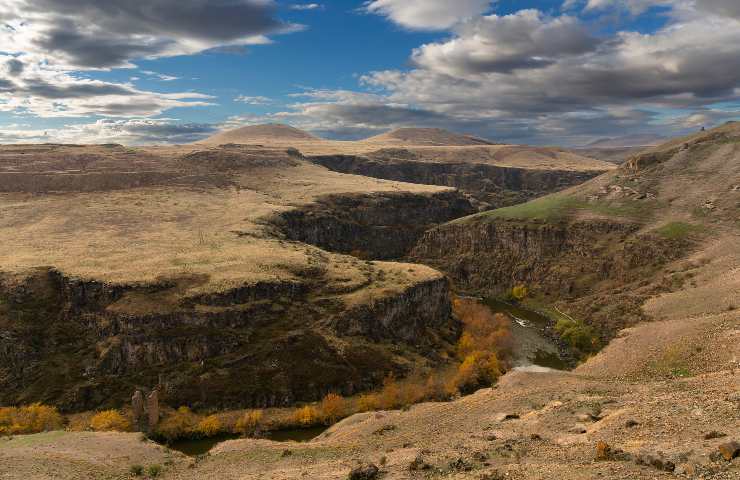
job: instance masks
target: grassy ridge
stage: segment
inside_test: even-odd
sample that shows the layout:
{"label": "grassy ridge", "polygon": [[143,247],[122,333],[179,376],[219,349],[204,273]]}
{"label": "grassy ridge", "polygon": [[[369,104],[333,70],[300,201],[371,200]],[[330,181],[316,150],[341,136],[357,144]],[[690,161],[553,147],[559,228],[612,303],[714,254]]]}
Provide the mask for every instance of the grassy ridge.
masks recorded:
{"label": "grassy ridge", "polygon": [[526,203],[498,209],[482,213],[452,222],[463,222],[474,219],[479,220],[510,219],[556,221],[564,219],[579,210],[589,211],[595,214],[608,217],[617,217],[641,220],[648,219],[657,206],[657,202],[642,200],[625,200],[618,202],[596,201],[587,201],[577,197],[558,194],[553,194],[530,201]]}

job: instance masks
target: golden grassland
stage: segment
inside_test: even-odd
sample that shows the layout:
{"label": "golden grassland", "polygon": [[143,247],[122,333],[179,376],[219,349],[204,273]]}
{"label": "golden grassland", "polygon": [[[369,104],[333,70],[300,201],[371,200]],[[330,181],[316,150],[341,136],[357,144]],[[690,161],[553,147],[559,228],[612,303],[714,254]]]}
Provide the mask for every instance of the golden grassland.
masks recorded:
{"label": "golden grassland", "polygon": [[218,134],[202,142],[203,145],[217,145],[230,143],[260,145],[284,148],[292,147],[307,155],[363,155],[383,149],[403,149],[417,155],[422,162],[443,163],[470,163],[529,169],[554,170],[605,171],[617,168],[613,164],[587,157],[565,149],[554,147],[533,147],[521,145],[494,144],[486,145],[479,141],[471,141],[469,137],[435,129],[402,129],[362,140],[350,141],[327,140],[311,136],[304,132],[280,125],[265,125],[244,128]]}
{"label": "golden grassland", "polygon": [[[310,203],[325,195],[346,193],[411,192],[430,194],[447,190],[440,187],[409,184],[334,173],[290,155],[283,150],[251,148],[239,150],[236,167],[223,167],[234,156],[224,150],[187,147],[156,147],[134,150],[122,147],[0,146],[0,192],[0,234],[0,269],[7,272],[22,271],[36,267],[54,267],[69,276],[121,284],[148,284],[164,279],[179,279],[182,294],[222,291],[261,281],[290,280],[317,265],[325,270],[328,282],[335,282],[348,292],[348,302],[361,302],[373,295],[399,290],[423,279],[437,277],[437,273],[427,267],[377,262],[370,264],[348,256],[330,254],[308,245],[281,240],[267,220],[270,216]],[[30,184],[49,174],[70,178],[94,173],[104,180],[100,191],[32,192],[12,191],[17,177],[24,176]],[[158,172],[169,176],[163,181],[143,179],[140,186],[108,184],[126,171]],[[157,307],[123,299],[119,308],[145,309]],[[385,282],[368,280],[368,270],[385,272]],[[227,177],[226,185],[208,183],[224,181],[211,178],[216,174]]]}

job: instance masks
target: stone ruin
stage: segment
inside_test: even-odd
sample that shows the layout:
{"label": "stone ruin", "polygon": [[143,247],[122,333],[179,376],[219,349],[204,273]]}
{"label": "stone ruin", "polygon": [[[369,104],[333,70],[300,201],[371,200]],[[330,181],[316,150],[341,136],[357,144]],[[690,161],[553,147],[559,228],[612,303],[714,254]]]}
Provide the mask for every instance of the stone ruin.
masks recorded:
{"label": "stone ruin", "polygon": [[146,432],[153,432],[159,421],[160,417],[158,393],[157,389],[152,390],[150,394],[145,399],[144,394],[141,390],[137,389],[132,397],[132,405],[134,424],[139,431]]}

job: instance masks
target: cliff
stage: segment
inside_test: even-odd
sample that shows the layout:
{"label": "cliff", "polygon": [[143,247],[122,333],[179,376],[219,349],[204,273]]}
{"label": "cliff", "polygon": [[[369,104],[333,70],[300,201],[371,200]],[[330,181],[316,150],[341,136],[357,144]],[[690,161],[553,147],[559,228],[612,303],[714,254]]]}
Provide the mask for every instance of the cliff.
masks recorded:
{"label": "cliff", "polygon": [[457,188],[474,200],[479,209],[484,210],[517,204],[582,183],[604,172],[603,171],[589,170],[562,170],[517,168],[464,162],[440,163],[422,161],[418,154],[402,149],[385,149],[365,156],[349,155],[326,155],[309,157],[309,160],[337,172],[361,175],[377,178],[421,184],[437,185]]}

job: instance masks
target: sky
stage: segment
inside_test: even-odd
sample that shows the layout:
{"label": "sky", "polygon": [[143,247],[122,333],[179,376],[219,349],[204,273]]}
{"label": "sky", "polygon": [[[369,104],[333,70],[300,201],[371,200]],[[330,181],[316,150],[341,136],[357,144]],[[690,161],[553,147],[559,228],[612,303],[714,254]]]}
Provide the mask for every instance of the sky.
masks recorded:
{"label": "sky", "polygon": [[603,138],[638,134],[672,136],[740,118],[740,0],[325,0],[320,2],[257,0],[0,0],[0,143],[36,142],[152,144],[193,142],[221,130],[252,124],[285,123],[331,139],[357,139],[400,127],[437,127],[503,142],[575,146]]}

